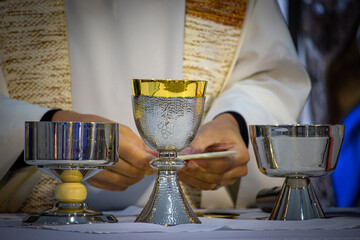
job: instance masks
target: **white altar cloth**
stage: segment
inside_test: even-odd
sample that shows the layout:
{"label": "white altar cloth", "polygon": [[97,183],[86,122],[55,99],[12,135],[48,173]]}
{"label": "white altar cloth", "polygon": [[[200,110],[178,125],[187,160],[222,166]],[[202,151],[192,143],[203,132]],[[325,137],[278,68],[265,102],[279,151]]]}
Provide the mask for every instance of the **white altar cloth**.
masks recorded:
{"label": "white altar cloth", "polygon": [[[105,212],[114,214],[118,219],[120,223],[94,224],[83,224],[52,226],[24,226],[21,221],[25,215],[21,214],[0,214],[0,239],[65,239],[68,235],[72,239],[141,239],[179,239],[189,238],[192,239],[213,239],[216,237],[222,239],[292,239],[360,239],[360,209],[354,209],[347,210],[335,209],[328,210],[330,217],[323,219],[317,219],[301,221],[275,221],[265,220],[270,214],[262,212],[260,209],[246,209],[216,210],[221,212],[234,213],[240,214],[235,219],[215,218],[200,217],[202,224],[186,224],[170,227],[152,224],[142,223],[134,223],[135,215],[139,213],[141,209],[135,207],[131,207],[122,211],[110,212]],[[199,211],[205,212],[208,210],[200,210]]]}

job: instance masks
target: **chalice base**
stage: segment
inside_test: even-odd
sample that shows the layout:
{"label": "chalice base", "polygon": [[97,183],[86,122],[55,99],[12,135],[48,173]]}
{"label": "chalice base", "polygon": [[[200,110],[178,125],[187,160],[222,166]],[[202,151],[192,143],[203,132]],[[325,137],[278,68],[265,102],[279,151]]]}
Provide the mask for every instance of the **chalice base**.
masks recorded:
{"label": "chalice base", "polygon": [[277,201],[269,219],[272,220],[303,220],[321,218],[326,218],[320,204],[317,198],[314,190],[308,177],[301,178],[295,177],[287,177],[285,180],[280,193],[278,197]]}
{"label": "chalice base", "polygon": [[177,174],[177,171],[162,171],[158,171],[158,175],[151,195],[149,200],[140,214],[134,222],[140,222],[157,224],[167,226],[173,226],[181,224],[200,224],[200,221],[189,205],[180,186]]}
{"label": "chalice base", "polygon": [[50,209],[38,214],[29,214],[23,221],[24,225],[59,225],[80,224],[103,223],[115,223],[119,221],[113,215],[105,214],[99,211],[89,208],[86,203],[56,203],[53,208]]}

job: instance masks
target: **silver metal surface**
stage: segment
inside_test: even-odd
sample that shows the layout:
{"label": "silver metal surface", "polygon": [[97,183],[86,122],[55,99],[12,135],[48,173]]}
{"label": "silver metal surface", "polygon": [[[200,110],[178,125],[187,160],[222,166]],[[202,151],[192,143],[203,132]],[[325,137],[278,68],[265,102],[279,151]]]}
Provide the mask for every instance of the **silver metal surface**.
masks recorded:
{"label": "silver metal surface", "polygon": [[158,171],[158,176],[155,183],[154,188],[148,202],[141,213],[136,220],[136,222],[140,222],[153,223],[162,225],[167,226],[173,226],[181,224],[201,223],[194,212],[193,212],[186,199],[181,188],[176,171]]}
{"label": "silver metal surface", "polygon": [[[76,204],[56,203],[53,208],[38,214],[30,214],[24,218],[23,223],[26,225],[58,225],[81,224],[104,223],[113,223],[118,222],[115,216],[108,214],[103,214],[102,212],[89,208],[86,203]],[[65,209],[73,209],[73,213],[69,211]],[[78,212],[74,211],[76,208]]]}
{"label": "silver metal surface", "polygon": [[169,226],[191,223],[201,223],[190,207],[180,187],[176,171],[186,165],[182,159],[177,158],[177,153],[189,144],[195,136],[202,120],[205,97],[164,97],[132,96],[134,117],[136,124],[140,134],[144,140],[150,147],[159,152],[159,158],[152,161],[150,164],[153,168],[158,170],[158,174],[153,191],[148,202],[135,222],[142,222],[158,224]]}
{"label": "silver metal surface", "polygon": [[25,122],[25,162],[30,165],[35,165],[41,168],[72,168],[75,166],[83,168],[99,168],[116,164],[117,158],[117,138],[118,125],[113,123],[77,122]]}
{"label": "silver metal surface", "polygon": [[325,218],[325,216],[321,206],[317,198],[311,183],[310,179],[306,177],[302,178],[293,178],[289,177],[285,179],[285,180],[279,195],[276,203],[273,209],[269,218],[271,220],[302,220],[320,218]]}
{"label": "silver metal surface", "polygon": [[190,143],[193,139],[201,123],[204,101],[205,103],[205,97],[160,97],[138,96],[132,96],[135,122],[141,136],[148,145],[158,152],[178,152]]}
{"label": "silver metal surface", "polygon": [[[24,154],[26,163],[35,166],[44,172],[59,180],[65,182],[58,185],[62,186],[62,192],[58,193],[69,199],[74,197],[66,195],[63,191],[71,190],[71,186],[79,187],[83,186],[81,182],[103,170],[107,166],[115,165],[117,163],[118,131],[118,124],[114,123],[74,122],[25,122],[25,149]],[[53,208],[38,214],[31,214],[24,219],[24,224],[31,225],[56,224],[73,224],[86,223],[109,222],[117,222],[117,219],[111,215],[105,215],[98,211],[88,208],[86,203],[82,202],[69,202],[57,202]],[[79,190],[74,192],[80,192],[86,199],[86,188],[82,187],[82,192]]]}
{"label": "silver metal surface", "polygon": [[344,135],[344,125],[249,125],[250,135],[259,169],[262,173],[271,177],[286,177],[285,181],[274,208],[269,219],[284,220],[301,220],[325,217],[319,202],[311,185],[310,177],[318,177],[330,173],[335,169]]}

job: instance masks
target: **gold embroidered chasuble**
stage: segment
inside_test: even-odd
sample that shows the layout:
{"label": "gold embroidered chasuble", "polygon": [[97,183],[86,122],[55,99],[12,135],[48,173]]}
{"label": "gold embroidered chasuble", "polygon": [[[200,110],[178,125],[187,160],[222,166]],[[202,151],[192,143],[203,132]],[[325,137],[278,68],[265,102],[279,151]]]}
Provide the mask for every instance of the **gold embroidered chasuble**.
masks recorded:
{"label": "gold embroidered chasuble", "polygon": [[[0,32],[0,65],[7,84],[8,91],[11,98],[50,108],[60,108],[71,111],[71,86],[66,23],[64,4],[63,0],[58,1],[48,0],[13,0],[0,2],[0,19],[1,23]],[[183,79],[195,79],[208,80],[206,111],[210,107],[212,102],[220,93],[226,84],[226,80],[236,59],[236,55],[247,5],[247,0],[186,0],[186,7],[183,64]],[[38,212],[51,207],[54,202],[53,192],[56,181],[43,173],[21,211],[26,212]],[[190,204],[194,207],[199,207],[199,199],[200,193],[185,187],[185,191],[190,197]]]}

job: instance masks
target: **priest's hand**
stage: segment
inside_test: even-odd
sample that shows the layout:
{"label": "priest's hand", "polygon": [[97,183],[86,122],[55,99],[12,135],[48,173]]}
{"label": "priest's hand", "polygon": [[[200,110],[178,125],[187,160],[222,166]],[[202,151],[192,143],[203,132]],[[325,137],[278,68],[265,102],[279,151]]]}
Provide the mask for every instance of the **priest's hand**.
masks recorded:
{"label": "priest's hand", "polygon": [[235,183],[236,179],[247,174],[247,163],[250,158],[247,148],[240,134],[238,123],[234,117],[229,113],[225,113],[218,116],[213,120],[207,123],[200,128],[196,136],[189,146],[183,150],[180,154],[193,154],[205,152],[211,152],[233,150],[237,151],[237,154],[225,157],[213,159],[195,159],[188,161],[185,167],[179,171],[179,178],[187,185],[193,188],[204,190],[214,190],[221,186],[229,185]]}
{"label": "priest's hand", "polygon": [[[122,191],[128,187],[138,182],[143,178],[148,175],[154,174],[156,171],[149,166],[149,162],[156,157],[157,153],[148,147],[143,140],[136,135],[131,129],[126,126],[119,124],[118,162],[116,165],[108,167],[103,171],[88,179],[88,183],[94,186],[105,190]],[[71,111],[58,111],[53,116],[52,121],[68,121],[91,122],[113,122],[109,120],[95,115],[82,114]]]}
{"label": "priest's hand", "polygon": [[149,162],[156,157],[157,153],[152,150],[129,128],[123,125],[120,125],[119,130],[120,131],[119,138],[119,152],[118,163],[114,166],[108,167],[103,171],[88,180],[90,184],[96,187],[107,190],[120,191],[126,190],[130,186],[138,182],[146,176],[157,172],[149,166]]}

